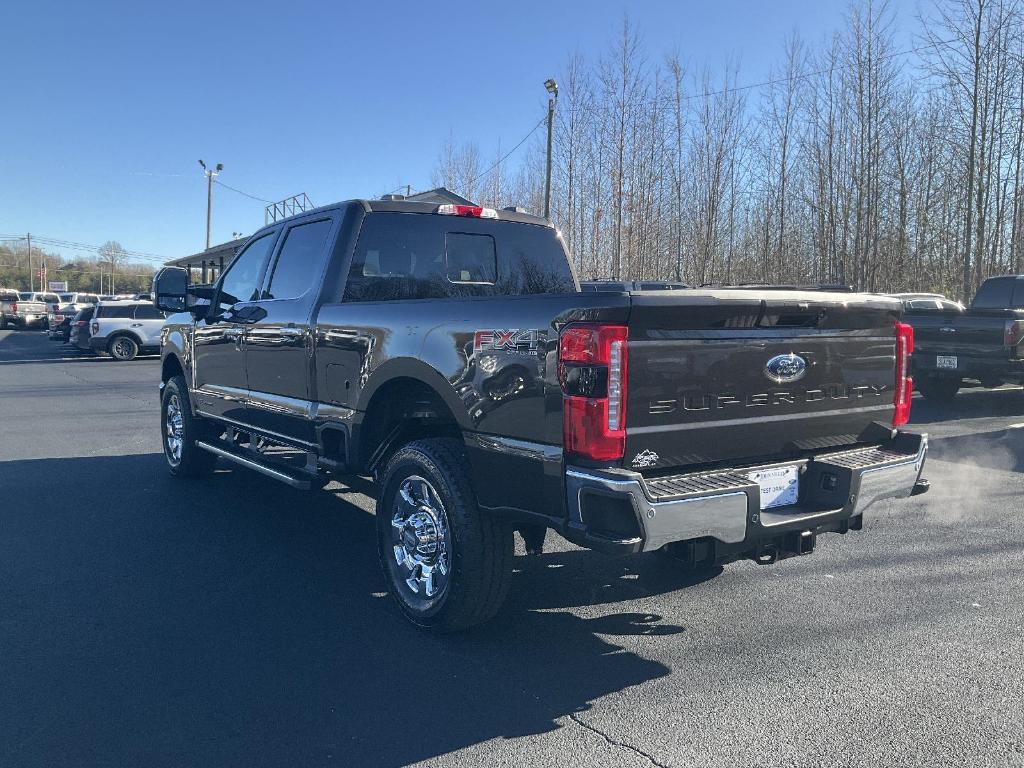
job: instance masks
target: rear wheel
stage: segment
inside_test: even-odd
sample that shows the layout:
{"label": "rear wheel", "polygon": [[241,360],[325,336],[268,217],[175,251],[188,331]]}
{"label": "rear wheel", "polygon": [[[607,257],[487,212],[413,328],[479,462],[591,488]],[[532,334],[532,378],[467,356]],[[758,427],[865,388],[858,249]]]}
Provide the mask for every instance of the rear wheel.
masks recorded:
{"label": "rear wheel", "polygon": [[212,437],[213,431],[205,420],[192,416],[186,381],[182,376],[174,376],[165,385],[161,400],[161,423],[163,448],[171,475],[183,477],[196,477],[213,471],[216,461],[215,455],[198,447],[195,440]]}
{"label": "rear wheel", "polygon": [[120,335],[112,338],[108,345],[108,351],[113,358],[120,361],[127,361],[132,360],[139,354],[139,344],[132,338],[125,335]]}
{"label": "rear wheel", "polygon": [[488,620],[497,613],[508,591],[512,570],[513,548],[512,528],[503,521],[479,511],[470,483],[464,451],[457,439],[423,439],[404,446],[393,455],[384,470],[376,510],[379,558],[390,592],[407,618],[419,627],[445,632],[463,629]]}
{"label": "rear wheel", "polygon": [[961,386],[961,381],[955,378],[933,377],[923,377],[915,381],[915,388],[927,399],[942,402],[947,402],[952,400],[958,392]]}

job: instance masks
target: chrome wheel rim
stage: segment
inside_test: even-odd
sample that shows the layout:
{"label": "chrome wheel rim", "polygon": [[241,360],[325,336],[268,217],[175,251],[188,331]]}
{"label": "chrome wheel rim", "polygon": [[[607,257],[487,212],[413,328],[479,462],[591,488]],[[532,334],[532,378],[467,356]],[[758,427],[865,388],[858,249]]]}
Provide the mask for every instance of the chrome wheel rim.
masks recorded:
{"label": "chrome wheel rim", "polygon": [[391,529],[392,533],[392,552],[401,585],[416,598],[434,600],[440,597],[447,589],[450,570],[451,542],[447,515],[439,496],[433,486],[421,476],[413,475],[404,479],[397,490],[392,507]]}
{"label": "chrome wheel rim", "polygon": [[179,399],[177,394],[171,394],[168,399],[165,416],[165,442],[167,453],[173,464],[180,463],[184,436],[183,418]]}
{"label": "chrome wheel rim", "polygon": [[126,358],[131,356],[132,352],[132,342],[124,337],[116,341],[114,345],[113,351],[116,357],[121,358]]}

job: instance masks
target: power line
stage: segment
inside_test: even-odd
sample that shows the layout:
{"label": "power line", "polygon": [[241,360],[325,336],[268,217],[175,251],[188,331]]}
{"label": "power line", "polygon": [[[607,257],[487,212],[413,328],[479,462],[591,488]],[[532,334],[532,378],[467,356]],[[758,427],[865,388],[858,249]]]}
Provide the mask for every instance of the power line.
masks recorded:
{"label": "power line", "polygon": [[[93,245],[43,236],[33,235],[33,240],[41,244],[51,247],[97,253],[101,247]],[[127,257],[162,262],[167,261],[166,257],[150,253],[125,249],[121,249],[121,254]],[[25,240],[24,236],[20,237],[9,237],[5,235],[0,237],[0,239],[7,240]]]}
{"label": "power line", "polygon": [[224,183],[218,179],[214,179],[214,183],[227,189],[254,200],[268,204],[273,204],[274,201],[268,200],[233,187]]}
{"label": "power line", "polygon": [[466,186],[472,187],[475,182],[489,173],[496,168],[518,149],[544,124],[547,119],[547,113],[541,119],[517,144],[488,168],[471,179]]}

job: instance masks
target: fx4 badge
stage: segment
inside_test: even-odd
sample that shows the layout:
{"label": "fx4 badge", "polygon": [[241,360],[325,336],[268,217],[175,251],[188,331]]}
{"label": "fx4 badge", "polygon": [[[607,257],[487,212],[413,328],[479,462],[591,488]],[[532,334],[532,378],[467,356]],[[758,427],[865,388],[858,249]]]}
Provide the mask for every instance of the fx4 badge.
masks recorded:
{"label": "fx4 badge", "polygon": [[535,329],[488,329],[490,330],[475,330],[473,347],[475,352],[487,351],[529,353],[537,350],[539,342],[540,332]]}
{"label": "fx4 badge", "polygon": [[645,468],[654,466],[659,461],[659,455],[655,452],[649,449],[645,449],[634,457],[630,465],[635,468]]}

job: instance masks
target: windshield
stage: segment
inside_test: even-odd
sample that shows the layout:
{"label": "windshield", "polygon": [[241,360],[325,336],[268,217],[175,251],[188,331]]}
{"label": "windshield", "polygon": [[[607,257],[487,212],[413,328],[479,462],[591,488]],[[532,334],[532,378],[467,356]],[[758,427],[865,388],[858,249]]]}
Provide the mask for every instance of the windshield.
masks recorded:
{"label": "windshield", "polygon": [[65,303],[72,302],[75,300],[75,294],[69,293],[63,293],[58,295],[60,300]]}
{"label": "windshield", "polygon": [[22,301],[27,301],[32,299],[32,294],[29,292],[22,292],[18,294],[20,295],[19,296]]}

